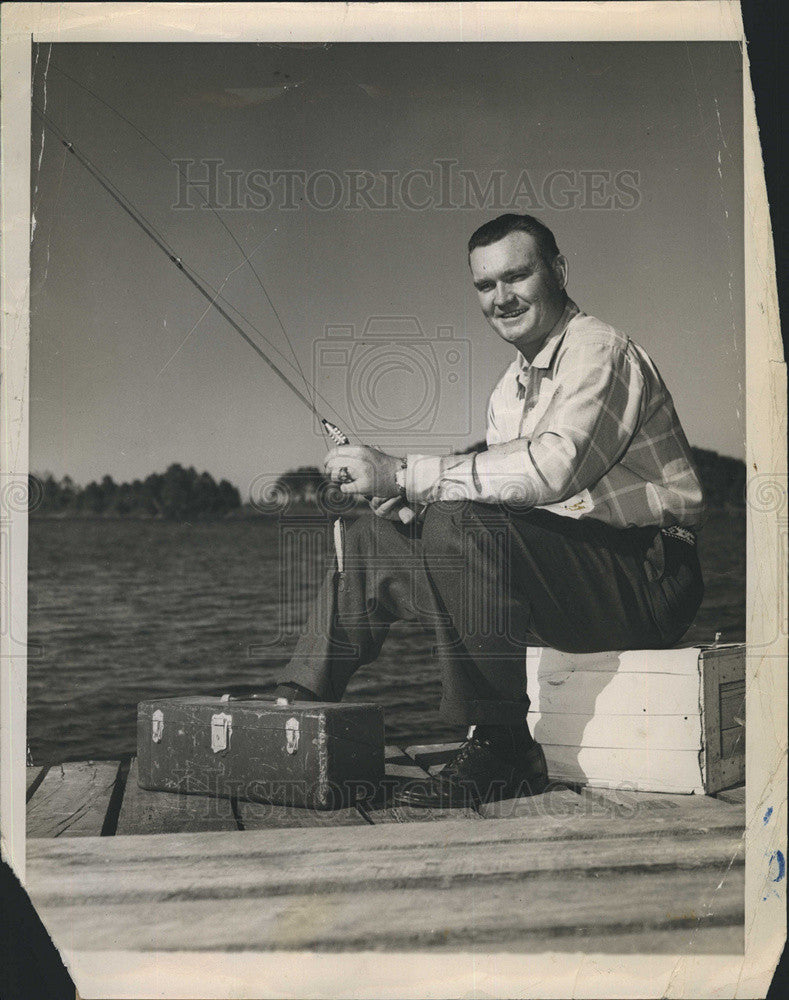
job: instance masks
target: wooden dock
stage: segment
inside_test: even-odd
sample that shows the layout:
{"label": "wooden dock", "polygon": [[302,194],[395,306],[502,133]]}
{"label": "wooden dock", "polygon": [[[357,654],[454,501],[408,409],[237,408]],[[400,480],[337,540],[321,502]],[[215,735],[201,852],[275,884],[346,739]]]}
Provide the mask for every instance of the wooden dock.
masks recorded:
{"label": "wooden dock", "polygon": [[[322,951],[390,950],[597,951],[620,953],[736,953],[742,951],[744,910],[744,788],[708,796],[626,792],[553,783],[543,795],[458,810],[428,811],[379,804],[325,812],[142,790],[137,786],[135,758],[109,762],[77,762],[28,770],[27,888],[57,946],[72,952],[259,951],[288,949]],[[455,744],[387,748],[387,785],[436,772],[450,756]]]}

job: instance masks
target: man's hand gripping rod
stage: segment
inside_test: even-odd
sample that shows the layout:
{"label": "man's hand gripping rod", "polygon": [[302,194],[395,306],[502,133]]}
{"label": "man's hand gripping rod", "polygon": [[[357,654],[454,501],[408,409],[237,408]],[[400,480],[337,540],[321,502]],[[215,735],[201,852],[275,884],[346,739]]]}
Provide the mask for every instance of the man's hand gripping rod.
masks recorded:
{"label": "man's hand gripping rod", "polygon": [[[340,517],[334,521],[334,541],[339,573],[344,572],[344,523]],[[342,446],[350,444],[350,440],[344,432],[325,418],[321,417],[321,422],[327,433],[335,444]],[[397,513],[403,524],[409,524],[415,517],[415,511],[404,505]]]}

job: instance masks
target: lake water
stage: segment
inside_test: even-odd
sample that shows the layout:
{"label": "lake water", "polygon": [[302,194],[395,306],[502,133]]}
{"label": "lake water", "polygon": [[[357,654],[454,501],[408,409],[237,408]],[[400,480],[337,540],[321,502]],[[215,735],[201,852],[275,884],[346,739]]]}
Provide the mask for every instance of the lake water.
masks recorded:
{"label": "lake water", "polygon": [[[136,749],[136,703],[154,695],[245,693],[272,686],[295,645],[298,625],[323,571],[326,532],[315,520],[261,518],[194,524],[121,520],[31,519],[29,553],[28,735],[32,759],[38,764],[67,760],[113,758]],[[431,655],[432,633],[414,626],[395,625],[377,662],[360,670],[349,685],[348,700],[374,700],[384,706],[388,740],[411,742],[458,737],[459,730],[438,720],[439,685]],[[712,514],[702,536],[700,549],[707,590],[702,610],[685,641],[711,641],[718,630],[727,642],[744,639],[745,559],[745,524],[743,512]],[[281,554],[295,552],[293,539],[312,556],[306,561]],[[313,568],[287,576],[287,567]]]}

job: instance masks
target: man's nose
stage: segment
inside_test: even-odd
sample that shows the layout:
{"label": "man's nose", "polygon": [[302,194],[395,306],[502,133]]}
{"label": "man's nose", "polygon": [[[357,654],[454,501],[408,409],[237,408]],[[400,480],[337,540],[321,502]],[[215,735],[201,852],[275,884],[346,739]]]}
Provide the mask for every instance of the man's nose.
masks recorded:
{"label": "man's nose", "polygon": [[494,293],[494,305],[498,307],[502,307],[511,301],[512,295],[512,289],[507,283],[501,282],[497,282]]}

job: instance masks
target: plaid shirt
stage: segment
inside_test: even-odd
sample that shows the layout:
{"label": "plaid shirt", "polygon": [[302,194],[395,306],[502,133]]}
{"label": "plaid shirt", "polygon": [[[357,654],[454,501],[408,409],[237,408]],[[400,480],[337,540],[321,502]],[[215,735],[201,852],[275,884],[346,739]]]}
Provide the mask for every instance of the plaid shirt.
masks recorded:
{"label": "plaid shirt", "polygon": [[581,311],[569,300],[564,312],[530,365],[519,353],[493,391],[488,408],[487,451],[472,455],[409,455],[405,483],[408,500],[421,503],[464,498],[490,503],[508,501],[525,508],[540,507],[568,517],[592,517],[616,526],[700,527],[704,516],[703,493],[688,444],[669,393],[653,363],[644,350],[613,328]]}

